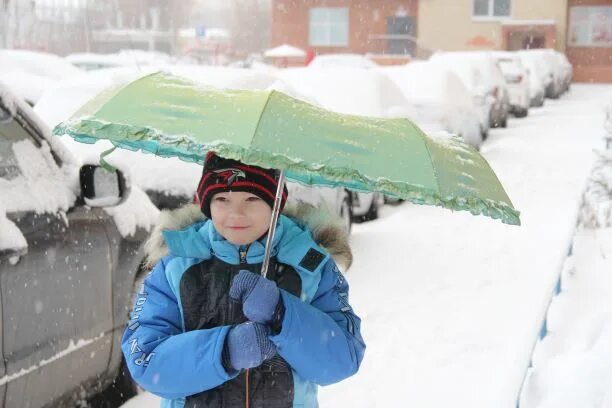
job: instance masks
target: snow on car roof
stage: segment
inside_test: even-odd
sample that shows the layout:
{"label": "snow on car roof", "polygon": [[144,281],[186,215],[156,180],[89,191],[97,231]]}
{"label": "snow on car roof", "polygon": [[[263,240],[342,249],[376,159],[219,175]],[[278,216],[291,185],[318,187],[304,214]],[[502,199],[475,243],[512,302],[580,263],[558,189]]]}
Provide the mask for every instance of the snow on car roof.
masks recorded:
{"label": "snow on car roof", "polygon": [[421,61],[416,61],[402,66],[382,67],[379,70],[389,76],[398,86],[403,92],[406,98],[410,101],[416,99],[425,99],[440,100],[445,97],[445,90],[446,82],[450,73],[437,64]]}
{"label": "snow on car roof", "polygon": [[38,75],[25,72],[10,71],[8,72],[0,72],[0,82],[2,82],[14,92],[14,94],[25,100],[29,103],[33,104],[37,102],[45,91],[51,88],[55,85],[56,81],[52,79]]}
{"label": "snow on car roof", "polygon": [[311,97],[319,102],[325,108],[342,113],[379,117],[402,116],[401,110],[406,104],[406,100],[397,85],[380,71],[344,67],[322,68],[292,68],[279,71],[279,77],[287,82],[300,92]]}
{"label": "snow on car roof", "polygon": [[0,71],[14,71],[23,72],[57,80],[77,76],[84,72],[63,58],[53,54],[39,52],[20,50],[10,50],[2,49],[0,52]]}
{"label": "snow on car roof", "polygon": [[309,65],[309,67],[319,68],[340,67],[347,67],[367,69],[375,68],[379,65],[363,55],[357,54],[341,54],[329,54],[319,55],[314,58]]}

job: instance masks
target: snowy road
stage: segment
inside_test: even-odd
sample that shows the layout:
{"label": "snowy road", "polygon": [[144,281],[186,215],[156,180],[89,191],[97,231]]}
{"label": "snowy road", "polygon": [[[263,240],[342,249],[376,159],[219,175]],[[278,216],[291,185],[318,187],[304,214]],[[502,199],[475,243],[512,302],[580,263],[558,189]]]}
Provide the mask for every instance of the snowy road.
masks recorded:
{"label": "snowy road", "polygon": [[[511,120],[507,129],[494,130],[481,150],[501,180],[514,204],[521,211],[522,227],[513,227],[482,217],[440,209],[407,204],[384,208],[382,219],[356,226],[352,235],[355,264],[346,276],[351,284],[351,302],[363,319],[363,334],[368,347],[361,371],[347,381],[320,389],[320,403],[322,408],[351,407],[431,407],[514,408],[546,308],[572,239],[581,194],[595,158],[592,148],[602,146],[604,107],[612,98],[612,86],[574,85],[570,92],[557,101],[548,100],[543,108],[532,110],[528,118]],[[157,406],[156,397],[144,393],[123,406],[129,408]]]}

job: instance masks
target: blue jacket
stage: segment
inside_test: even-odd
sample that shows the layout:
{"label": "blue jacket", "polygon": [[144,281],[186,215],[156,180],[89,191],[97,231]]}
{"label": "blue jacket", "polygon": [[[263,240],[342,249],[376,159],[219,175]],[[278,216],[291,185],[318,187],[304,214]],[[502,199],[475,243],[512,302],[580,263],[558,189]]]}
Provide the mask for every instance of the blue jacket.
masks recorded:
{"label": "blue jacket", "polygon": [[[218,234],[210,220],[204,220],[179,231],[163,231],[169,255],[159,261],[145,280],[142,288],[136,297],[131,318],[122,340],[122,348],[129,369],[135,381],[148,391],[163,398],[162,407],[182,407],[185,397],[216,387],[233,378],[224,368],[221,362],[221,355],[225,339],[230,326],[221,326],[210,329],[185,331],[181,299],[180,284],[182,274],[191,266],[213,257],[233,265],[239,264],[239,247],[230,243]],[[273,244],[272,254],[278,261],[291,266],[298,272],[302,282],[301,299],[281,290],[285,311],[281,332],[271,338],[280,354],[292,368],[294,381],[294,407],[317,407],[317,385],[328,385],[342,380],[357,372],[366,348],[360,333],[360,321],[348,302],[348,284],[327,252],[316,244],[310,231],[286,216],[281,215]],[[300,264],[312,247],[326,256],[314,271],[303,268]],[[247,263],[254,264],[263,262],[264,240],[255,242],[248,247]]]}

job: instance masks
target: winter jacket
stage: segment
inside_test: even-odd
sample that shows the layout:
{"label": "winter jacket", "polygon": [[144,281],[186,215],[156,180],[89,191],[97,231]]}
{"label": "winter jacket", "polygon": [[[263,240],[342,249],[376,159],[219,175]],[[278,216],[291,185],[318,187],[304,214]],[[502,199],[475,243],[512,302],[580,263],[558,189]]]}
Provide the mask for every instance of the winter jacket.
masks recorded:
{"label": "winter jacket", "polygon": [[281,332],[270,337],[279,354],[255,369],[229,374],[220,361],[225,338],[232,325],[245,321],[241,308],[229,300],[228,293],[232,278],[242,268],[258,273],[263,258],[265,240],[257,241],[246,247],[239,247],[227,241],[217,233],[211,221],[204,219],[196,206],[192,205],[166,216],[166,220],[152,236],[148,249],[149,263],[155,264],[136,297],[131,318],[122,340],[122,349],[132,376],[142,387],[162,398],[162,407],[239,407],[264,408],[317,407],[317,385],[332,384],[348,377],[358,370],[366,348],[360,333],[360,320],[348,303],[348,286],[331,255],[350,263],[351,257],[346,234],[340,228],[324,224],[314,213],[298,209],[294,218],[284,215],[280,216],[273,244],[272,260],[268,277],[278,283],[285,309]]}

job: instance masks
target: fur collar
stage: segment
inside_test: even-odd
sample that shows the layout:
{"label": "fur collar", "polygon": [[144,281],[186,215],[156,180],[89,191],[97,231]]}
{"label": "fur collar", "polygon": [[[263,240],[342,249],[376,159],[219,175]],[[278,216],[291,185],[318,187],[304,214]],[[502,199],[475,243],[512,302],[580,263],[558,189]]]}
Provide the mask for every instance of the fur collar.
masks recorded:
{"label": "fur collar", "polygon": [[[282,213],[300,224],[306,226],[312,233],[314,241],[321,247],[327,251],[338,265],[346,271],[350,268],[353,259],[349,243],[349,235],[344,229],[341,219],[307,204],[302,203],[295,205],[288,204]],[[168,250],[161,232],[165,230],[181,230],[192,224],[206,219],[196,204],[188,204],[175,210],[166,210],[161,212],[158,222],[151,235],[145,244],[145,267],[150,270],[159,260],[168,254]]]}

